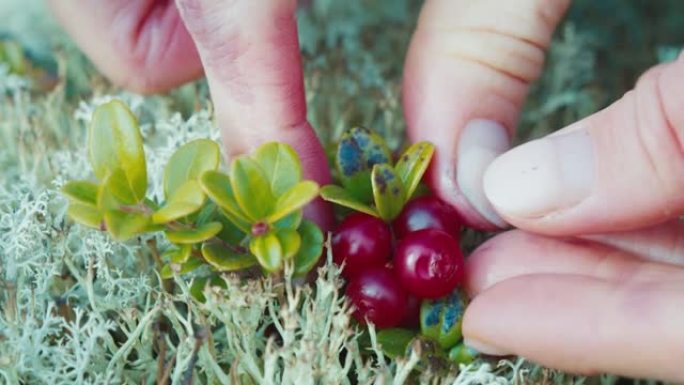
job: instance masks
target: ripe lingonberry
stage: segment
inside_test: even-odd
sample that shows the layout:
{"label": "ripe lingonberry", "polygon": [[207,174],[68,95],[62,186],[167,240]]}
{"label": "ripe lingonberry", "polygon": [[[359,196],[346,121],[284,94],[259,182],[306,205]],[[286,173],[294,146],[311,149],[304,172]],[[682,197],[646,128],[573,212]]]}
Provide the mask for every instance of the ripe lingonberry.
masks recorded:
{"label": "ripe lingonberry", "polygon": [[393,222],[393,228],[395,235],[398,239],[402,239],[410,233],[427,228],[441,230],[458,239],[461,226],[459,216],[453,207],[434,196],[424,196],[413,199],[407,203],[398,217]]}
{"label": "ripe lingonberry", "polygon": [[398,244],[394,262],[397,275],[401,283],[406,290],[422,298],[437,298],[448,294],[453,291],[456,286],[462,282],[464,275],[464,267],[465,261],[457,241],[444,231],[429,229],[424,229],[409,234]]}
{"label": "ripe lingonberry", "polygon": [[362,271],[369,268],[383,266],[389,257],[391,249],[391,233],[389,227],[381,219],[362,213],[354,213],[345,218],[334,234],[332,240],[333,259],[336,264],[345,266],[342,274],[346,277],[350,278]]}
{"label": "ripe lingonberry", "polygon": [[354,317],[361,323],[372,322],[378,329],[394,327],[401,322],[405,314],[407,306],[407,295],[392,271],[383,267],[364,270],[351,280],[346,290],[346,295],[355,308]]}

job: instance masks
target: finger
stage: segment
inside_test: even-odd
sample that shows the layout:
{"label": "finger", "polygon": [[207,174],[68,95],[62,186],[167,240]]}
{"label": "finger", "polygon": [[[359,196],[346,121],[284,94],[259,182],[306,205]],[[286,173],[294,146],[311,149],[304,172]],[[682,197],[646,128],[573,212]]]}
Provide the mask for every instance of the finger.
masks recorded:
{"label": "finger", "polygon": [[413,141],[428,140],[438,147],[428,177],[433,187],[441,198],[455,205],[465,219],[472,225],[484,228],[504,227],[505,223],[490,206],[483,192],[482,176],[487,165],[498,155],[507,149],[530,83],[538,77],[542,68],[545,50],[550,42],[553,31],[568,5],[570,0],[519,0],[502,2],[494,0],[430,0],[425,3],[408,53],[404,75],[403,101],[408,127],[408,134]]}
{"label": "finger", "polygon": [[[176,0],[181,14],[196,43],[205,69],[225,147],[231,156],[249,151],[265,142],[278,141],[290,144],[300,155],[304,170],[304,176],[323,184],[328,183],[330,178],[328,164],[322,147],[306,118],[306,106],[304,97],[303,80],[295,16],[296,0]],[[329,206],[319,199],[306,212],[325,228],[329,228],[331,218]]]}
{"label": "finger", "polygon": [[[672,264],[657,263],[639,257],[650,258],[649,254],[637,255],[589,240],[569,239],[561,240],[515,230],[496,236],[475,250],[468,258],[466,266],[467,278],[466,287],[469,294],[475,296],[497,284],[511,278],[527,275],[544,274],[562,274],[577,275],[612,280],[654,281],[667,280],[674,269],[684,273],[684,257],[676,248],[671,250],[672,254],[667,256],[658,255],[657,258],[666,257]],[[637,239],[653,244],[653,249],[665,248],[665,246],[656,247],[655,243],[659,240],[671,245],[672,240],[661,236],[648,239],[649,234],[634,233]],[[626,242],[626,235],[622,240]]]}
{"label": "finger", "polygon": [[516,354],[543,365],[567,371],[586,374],[609,373],[674,381],[684,381],[684,366],[680,363],[684,353],[684,310],[684,275],[674,270],[670,278],[663,281],[649,282],[629,280],[615,281],[575,275],[526,275],[504,281],[480,294],[468,307],[464,316],[463,331],[467,344],[481,351],[496,354]]}
{"label": "finger", "polygon": [[105,75],[114,83],[125,88],[142,93],[160,92],[201,76],[202,68],[196,48],[175,7],[172,2],[151,0],[77,1],[50,0],[49,4],[65,29],[98,68]]}
{"label": "finger", "polygon": [[500,214],[514,225],[535,232],[557,235],[575,235],[635,229],[663,222],[684,214],[684,127],[684,56],[676,62],[658,67],[646,73],[638,82],[636,88],[608,108],[545,138],[525,144],[503,155],[493,162],[485,175],[485,192]]}
{"label": "finger", "polygon": [[584,236],[582,238],[593,240],[620,250],[637,255],[646,257],[650,260],[665,263],[684,265],[684,220],[675,220],[644,229],[604,234]]}

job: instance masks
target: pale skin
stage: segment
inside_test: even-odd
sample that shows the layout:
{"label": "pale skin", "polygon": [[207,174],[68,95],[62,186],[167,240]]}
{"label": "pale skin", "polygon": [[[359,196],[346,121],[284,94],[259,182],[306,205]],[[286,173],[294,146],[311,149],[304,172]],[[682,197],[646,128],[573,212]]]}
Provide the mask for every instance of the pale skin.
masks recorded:
{"label": "pale skin", "polygon": [[[548,366],[578,373],[604,372],[684,382],[684,225],[680,219],[684,209],[684,58],[648,70],[632,90],[614,104],[550,136],[508,150],[529,86],[540,74],[551,35],[571,1],[567,0],[426,0],[406,59],[403,98],[410,140],[429,140],[437,145],[436,157],[427,176],[439,197],[454,205],[471,226],[492,229],[510,224],[517,228],[494,237],[473,253],[468,260],[468,291],[474,298],[465,315],[463,330],[467,344],[491,354],[516,354]],[[296,0],[115,0],[50,1],[66,29],[104,74],[121,86],[143,93],[163,91],[203,75],[207,77],[228,154],[242,153],[269,139],[291,143],[303,158],[306,176],[324,184],[330,180],[323,151],[307,120],[294,14]],[[325,227],[330,225],[329,207],[318,201],[307,213]]]}

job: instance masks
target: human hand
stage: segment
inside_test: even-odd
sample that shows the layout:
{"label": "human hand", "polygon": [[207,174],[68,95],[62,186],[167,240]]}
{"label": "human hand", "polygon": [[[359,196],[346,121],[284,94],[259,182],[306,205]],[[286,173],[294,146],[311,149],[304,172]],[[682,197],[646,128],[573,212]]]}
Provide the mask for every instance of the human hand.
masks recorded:
{"label": "human hand", "polygon": [[[295,18],[296,0],[176,0],[124,0],[102,1],[94,0],[72,1],[50,0],[50,6],[67,31],[101,71],[118,85],[142,93],[161,92],[206,74],[224,145],[229,157],[249,151],[266,141],[279,141],[291,144],[301,157],[305,177],[321,184],[329,184],[330,176],[324,151],[306,118],[303,79]],[[305,209],[305,214],[325,229],[330,228],[332,218],[329,206],[319,199]]]}
{"label": "human hand", "polygon": [[468,223],[485,228],[503,227],[507,221],[520,229],[501,234],[483,245],[468,259],[467,289],[474,298],[465,315],[463,329],[467,343],[482,351],[495,354],[517,354],[543,364],[568,371],[586,373],[604,372],[684,381],[684,332],[684,224],[677,218],[684,213],[684,92],[684,59],[652,69],[639,82],[635,89],[609,108],[543,139],[526,144],[505,154],[530,83],[540,75],[545,47],[570,1],[427,0],[413,39],[405,68],[404,103],[409,132],[413,140],[429,140],[437,145],[436,159],[428,177],[441,198],[455,205]]}

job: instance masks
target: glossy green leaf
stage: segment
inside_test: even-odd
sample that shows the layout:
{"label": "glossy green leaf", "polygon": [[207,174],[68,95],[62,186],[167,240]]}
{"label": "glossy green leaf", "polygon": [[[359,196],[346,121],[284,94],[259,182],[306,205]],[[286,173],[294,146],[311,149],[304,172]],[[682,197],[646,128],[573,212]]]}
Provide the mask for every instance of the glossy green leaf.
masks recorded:
{"label": "glossy green leaf", "polygon": [[75,202],[69,204],[67,211],[67,215],[76,222],[82,225],[98,229],[101,229],[103,218],[103,213],[96,207],[92,205]]}
{"label": "glossy green leaf", "polygon": [[251,232],[251,224],[247,221],[240,217],[236,217],[230,212],[224,209],[220,209],[221,214],[240,230],[247,234]]}
{"label": "glossy green leaf", "polygon": [[301,180],[302,176],[302,171],[299,157],[292,147],[283,143],[271,142],[260,146],[255,152],[253,157],[263,171],[270,185],[273,195],[277,197],[291,188]]}
{"label": "glossy green leaf", "polygon": [[170,198],[163,207],[153,214],[152,219],[154,223],[167,223],[187,216],[200,210],[205,202],[205,195],[199,183],[195,180],[188,180],[181,186],[174,190]]}
{"label": "glossy green leaf", "polygon": [[235,197],[229,176],[217,171],[208,171],[201,176],[199,181],[202,188],[209,198],[227,213],[227,215],[238,227],[243,228],[246,223],[249,232],[249,219],[237,202]]}
{"label": "glossy green leaf", "polygon": [[448,355],[449,359],[453,362],[466,365],[471,363],[477,358],[478,352],[462,343],[460,343],[455,346],[449,350]]}
{"label": "glossy green leaf", "polygon": [[296,230],[299,226],[302,221],[303,215],[303,210],[298,210],[281,219],[273,223],[272,222],[272,227],[279,230],[282,229],[291,229]]}
{"label": "glossy green leaf", "polygon": [[324,236],[322,232],[316,224],[307,220],[303,220],[298,230],[301,237],[301,245],[297,253],[294,258],[294,275],[299,276],[307,274],[318,262],[323,252]]}
{"label": "glossy green leaf", "polygon": [[151,221],[150,217],[146,215],[134,212],[129,213],[116,210],[106,210],[104,213],[104,219],[107,231],[116,239],[123,241],[146,231]]}
{"label": "glossy green leaf", "polygon": [[[147,178],[145,157],[141,135],[136,118],[124,103],[118,100],[114,100],[99,106],[95,109],[89,131],[89,154],[94,173],[101,180],[105,179],[108,175],[117,173],[120,169],[121,175],[115,177],[116,185],[121,187],[121,191],[130,192],[131,198],[134,202],[125,201],[125,203],[133,203],[141,201],[145,195],[147,187]],[[116,191],[114,195],[120,198]]]}
{"label": "glossy green leaf", "polygon": [[223,212],[217,212],[212,218],[212,220],[220,222],[222,225],[222,230],[217,235],[218,238],[230,244],[239,244],[245,239],[247,232],[238,227],[234,224],[232,220],[225,216]]}
{"label": "glossy green leaf", "polygon": [[464,294],[459,289],[449,296],[435,300],[424,300],[421,305],[420,315],[421,333],[425,336],[435,339],[442,348],[447,349],[455,345],[462,337],[461,326],[467,300]]}
{"label": "glossy green leaf", "polygon": [[371,203],[373,198],[370,174],[373,166],[377,164],[390,163],[391,159],[391,154],[384,141],[381,137],[369,130],[361,127],[356,127],[347,131],[341,136],[336,155],[336,164],[342,184],[352,197],[364,203]]}
{"label": "glossy green leaf", "polygon": [[141,202],[141,201],[134,190],[134,186],[130,184],[130,181],[122,168],[114,168],[108,176],[104,179],[102,183],[112,196],[120,203],[126,205],[135,205]]}
{"label": "glossy green leaf", "polygon": [[265,174],[257,162],[246,156],[236,157],[231,166],[231,172],[230,176],[231,184],[235,198],[239,206],[249,219],[253,221],[263,220],[269,216],[275,204],[275,199],[272,193],[270,185]]}
{"label": "glossy green leaf", "polygon": [[182,230],[166,231],[166,235],[168,240],[174,243],[181,244],[191,244],[203,242],[215,236],[221,231],[222,227],[221,223],[217,222],[211,222],[195,228]]}
{"label": "glossy green leaf", "polygon": [[320,193],[321,197],[325,200],[354,210],[378,217],[379,215],[375,209],[359,201],[355,198],[347,191],[341,187],[334,185],[326,185],[321,188]]}
{"label": "glossy green leaf", "polygon": [[277,236],[272,232],[251,239],[249,244],[251,253],[255,255],[262,268],[268,272],[274,272],[280,270],[283,265],[283,251]]}
{"label": "glossy green leaf", "polygon": [[379,216],[386,221],[392,221],[401,211],[406,199],[403,183],[389,164],[378,164],[373,167],[372,174],[372,184],[375,203]]}
{"label": "glossy green leaf", "polygon": [[61,190],[64,195],[71,201],[93,206],[97,206],[97,199],[99,187],[97,184],[87,181],[76,180],[74,181],[70,181],[63,186]]}
{"label": "glossy green leaf", "polygon": [[185,263],[181,264],[175,264],[171,263],[163,266],[160,272],[160,276],[164,279],[168,279],[173,277],[173,273],[174,269],[177,269],[179,275],[185,274],[195,270],[205,264],[202,259],[195,257],[190,257]]}
{"label": "glossy green leaf", "polygon": [[296,184],[282,194],[276,202],[274,210],[268,219],[269,223],[275,222],[300,209],[314,199],[315,199],[319,192],[319,187],[315,182],[309,181],[304,181]]}
{"label": "glossy green leaf", "polygon": [[169,160],[165,168],[164,175],[164,191],[167,198],[175,195],[176,190],[182,187],[189,181],[196,181],[206,172],[215,170],[219,167],[220,153],[218,144],[212,140],[204,139],[197,139],[187,143],[176,150]]}
{"label": "glossy green leaf", "polygon": [[410,198],[418,186],[429,164],[434,152],[434,145],[428,142],[420,142],[412,145],[402,154],[395,166],[395,170],[403,182],[406,192],[406,197]]}
{"label": "glossy green leaf", "polygon": [[297,230],[286,229],[275,232],[282,249],[282,257],[284,260],[288,260],[295,256],[295,254],[299,251],[302,240]]}
{"label": "glossy green leaf", "polygon": [[218,271],[233,271],[240,270],[254,266],[259,262],[250,254],[246,250],[241,251],[231,246],[223,244],[219,242],[207,242],[202,245],[201,251],[203,256],[208,263]]}
{"label": "glossy green leaf", "polygon": [[172,263],[181,264],[187,262],[191,255],[192,249],[192,245],[182,245],[179,247],[174,247],[167,250],[162,254],[162,259],[168,260]]}
{"label": "glossy green leaf", "polygon": [[202,303],[206,301],[204,294],[204,289],[209,281],[209,277],[197,277],[193,279],[193,280],[191,285],[189,289],[190,294],[198,301]]}
{"label": "glossy green leaf", "polygon": [[417,335],[417,331],[401,328],[394,328],[390,329],[385,329],[377,331],[377,340],[382,350],[388,357],[392,358],[404,356],[406,354],[408,347],[411,342]]}

